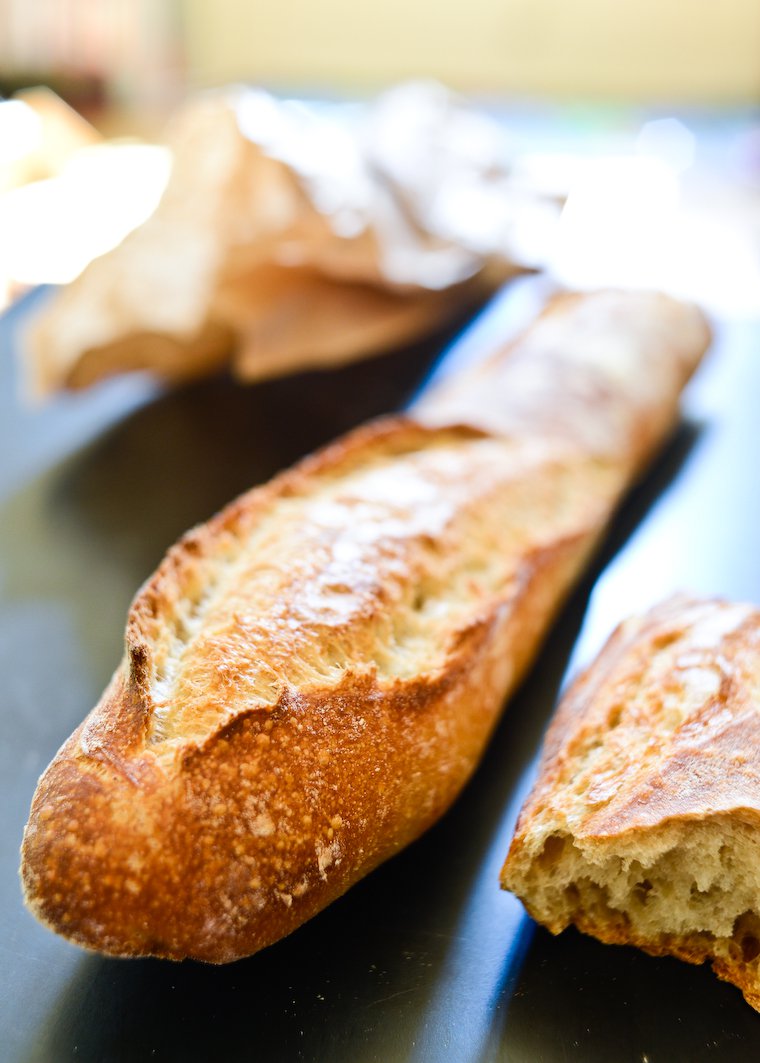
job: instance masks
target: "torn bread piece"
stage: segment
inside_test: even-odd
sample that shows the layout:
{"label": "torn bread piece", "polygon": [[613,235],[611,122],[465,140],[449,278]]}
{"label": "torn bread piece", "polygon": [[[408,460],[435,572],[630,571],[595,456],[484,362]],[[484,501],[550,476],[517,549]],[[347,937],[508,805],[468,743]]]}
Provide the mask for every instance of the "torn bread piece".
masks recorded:
{"label": "torn bread piece", "polygon": [[694,964],[709,960],[719,977],[739,987],[750,1005],[760,1011],[760,612],[753,606],[717,600],[699,601],[677,597],[619,626],[594,664],[569,688],[547,735],[537,782],[521,814],[501,879],[503,887],[519,895],[531,915],[556,934],[571,924],[607,943],[633,944],[654,955],[673,955]]}
{"label": "torn bread piece", "polygon": [[340,366],[364,355],[378,354],[450,326],[452,322],[485,301],[509,276],[508,270],[494,266],[442,291],[421,290],[403,294],[367,284],[349,284],[307,269],[279,268],[266,264],[244,274],[221,280],[214,300],[217,319],[226,323],[238,339],[231,366],[236,378],[247,383],[296,371]]}
{"label": "torn bread piece", "polygon": [[[250,954],[291,932],[429,827],[448,808],[472,773],[508,696],[535,655],[551,619],[582,570],[622,494],[656,451],[678,418],[678,396],[708,343],[708,331],[698,310],[659,295],[606,292],[558,299],[525,334],[479,369],[457,374],[457,420],[448,419],[450,383],[432,391],[410,413],[359,429],[236,501],[178,543],[138,594],[128,615],[125,656],[102,700],[59,753],[38,784],[24,840],[22,872],[27,903],[43,922],[80,945],[112,954],[230,961]],[[484,373],[490,382],[488,430],[479,426]]]}
{"label": "torn bread piece", "polygon": [[[117,374],[146,369],[172,384],[230,368],[237,380],[246,382],[312,368],[327,368],[401,347],[441,331],[494,291],[501,280],[537,265],[517,250],[527,244],[522,230],[545,231],[547,217],[555,218],[558,206],[512,173],[504,158],[502,129],[439,87],[429,85],[384,94],[372,105],[323,107],[277,99],[262,91],[238,87],[205,93],[180,108],[167,135],[173,161],[169,180],[155,212],[114,248],[93,261],[70,284],[51,294],[27,328],[20,352],[27,394],[41,400],[61,389],[80,389]],[[481,151],[472,152],[471,128]],[[468,209],[460,209],[464,188]]]}

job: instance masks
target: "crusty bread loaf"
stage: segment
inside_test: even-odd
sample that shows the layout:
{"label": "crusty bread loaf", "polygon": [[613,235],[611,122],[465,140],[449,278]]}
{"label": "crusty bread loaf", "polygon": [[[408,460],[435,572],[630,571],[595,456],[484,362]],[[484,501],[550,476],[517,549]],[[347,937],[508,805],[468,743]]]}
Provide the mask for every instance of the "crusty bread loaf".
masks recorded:
{"label": "crusty bread loaf", "polygon": [[502,876],[502,885],[521,897],[531,915],[557,934],[571,923],[605,942],[634,944],[654,955],[671,954],[693,963],[710,960],[718,976],[738,986],[751,1006],[760,1011],[760,612],[749,605],[676,598],[620,626],[594,664],[571,686],[548,732],[537,783],[522,812]]}
{"label": "crusty bread loaf", "polygon": [[[707,331],[699,311],[661,296],[604,293],[559,299],[524,336],[493,359],[429,395],[407,418],[389,419],[358,430],[237,501],[179,542],[138,594],[128,616],[125,658],[100,703],[64,746],[39,782],[23,844],[23,879],[28,903],[41,920],[81,945],[114,954],[229,961],[249,954],[287,934],[431,825],[448,807],[471,774],[508,695],[535,654],[542,634],[604,528],[618,497],[675,421],[679,393],[707,344]],[[487,428],[480,427],[484,381],[490,390]]]}

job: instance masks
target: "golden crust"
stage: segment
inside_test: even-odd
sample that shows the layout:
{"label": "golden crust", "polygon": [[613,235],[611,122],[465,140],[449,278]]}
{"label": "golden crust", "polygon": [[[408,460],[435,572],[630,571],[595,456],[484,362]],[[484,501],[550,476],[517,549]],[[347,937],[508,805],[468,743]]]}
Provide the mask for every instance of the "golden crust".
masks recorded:
{"label": "golden crust", "polygon": [[525,820],[556,801],[556,790],[566,787],[592,746],[596,754],[587,774],[591,798],[578,808],[581,817],[572,822],[578,837],[603,838],[647,829],[670,819],[699,819],[707,815],[742,810],[749,815],[760,815],[760,723],[755,694],[760,673],[760,614],[750,606],[718,601],[693,601],[677,596],[641,617],[620,625],[595,663],[579,677],[565,696],[549,731],[539,778],[524,812]]}
{"label": "golden crust", "polygon": [[697,964],[709,959],[719,977],[738,986],[752,1007],[759,1008],[760,845],[760,612],[749,605],[677,597],[619,626],[598,658],[568,690],[547,734],[536,784],[521,813],[501,881],[522,898],[531,915],[557,934],[570,923],[607,943],[635,945],[654,955],[672,955]]}
{"label": "golden crust", "polygon": [[[650,342],[640,345],[642,366],[651,358],[672,363],[668,385],[655,396],[629,398],[637,414],[621,422],[617,444],[605,453],[548,432],[540,416],[507,435],[454,424],[427,426],[400,417],[362,428],[239,499],[174,547],[134,601],[127,623],[125,659],[97,708],[64,746],[38,785],[24,839],[22,870],[27,902],[42,921],[85,947],[120,955],[152,955],[223,962],[250,954],[294,929],[432,824],[453,801],[478,761],[504,701],[535,654],[541,636],[639,463],[629,436],[675,403],[707,340],[703,327],[686,346]],[[509,366],[519,363],[513,348],[491,364],[491,379],[507,413],[513,398]],[[656,322],[663,312],[690,329],[693,310],[652,297],[647,306]],[[628,296],[617,296],[618,321],[603,315],[602,332],[626,331]],[[569,395],[563,401],[596,412],[600,399]],[[591,296],[569,304],[566,327],[572,339],[574,314]],[[630,307],[637,319],[643,306],[637,296]],[[620,407],[620,394],[611,388],[608,400]]]}

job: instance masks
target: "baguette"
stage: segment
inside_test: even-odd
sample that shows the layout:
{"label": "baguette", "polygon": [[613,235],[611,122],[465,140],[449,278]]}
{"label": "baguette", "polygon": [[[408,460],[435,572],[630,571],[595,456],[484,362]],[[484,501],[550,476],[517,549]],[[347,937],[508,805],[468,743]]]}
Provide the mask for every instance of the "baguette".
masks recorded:
{"label": "baguette", "polygon": [[679,393],[708,343],[707,327],[696,309],[657,295],[603,293],[557,299],[529,330],[487,364],[435,389],[404,418],[392,418],[361,428],[242,497],[177,543],[138,594],[128,614],[125,657],[99,704],[63,747],[38,784],[23,842],[22,873],[27,904],[44,923],[81,945],[114,955],[230,961],[254,952],[291,932],[429,827],[450,805],[476,766],[504,702],[533,658],[547,626],[600,536],[619,497],[676,421]]}
{"label": "baguette", "polygon": [[760,1011],[760,613],[752,606],[677,598],[619,627],[597,660],[570,688],[548,733],[537,783],[521,814],[502,876],[502,885],[520,896],[532,916],[556,934],[571,924],[607,943],[633,944],[654,955],[672,955],[696,964],[708,960],[719,977],[739,987],[750,1005]]}

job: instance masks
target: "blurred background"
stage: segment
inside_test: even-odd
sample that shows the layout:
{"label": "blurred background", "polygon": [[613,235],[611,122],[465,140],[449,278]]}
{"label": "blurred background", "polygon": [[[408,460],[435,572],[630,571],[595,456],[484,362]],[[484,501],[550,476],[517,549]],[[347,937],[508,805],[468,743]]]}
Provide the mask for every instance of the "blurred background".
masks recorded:
{"label": "blurred background", "polygon": [[[560,280],[578,284],[648,280],[739,313],[756,313],[760,296],[760,4],[755,0],[640,0],[632,5],[613,0],[474,0],[442,4],[431,0],[389,0],[372,6],[344,0],[72,0],[0,0],[0,96],[17,104],[0,109],[0,305],[35,282],[70,280],[90,258],[111,246],[154,209],[170,165],[158,152],[121,153],[110,167],[103,153],[79,167],[77,178],[52,200],[50,186],[20,198],[19,186],[60,177],[76,153],[119,137],[159,143],[166,118],[192,91],[235,81],[265,86],[278,93],[316,98],[362,98],[404,79],[430,77],[469,95],[503,122],[513,150],[543,185],[567,200],[549,263]],[[26,95],[26,89],[48,86],[88,122],[79,123],[48,97]]]}
{"label": "blurred background", "polygon": [[0,7],[0,85],[4,92],[31,83],[48,82],[81,107],[167,105],[190,89],[240,79],[288,89],[339,89],[348,93],[366,92],[409,77],[431,76],[463,91],[652,103],[755,104],[760,96],[760,5],[754,0],[693,0],[688,6],[677,0],[640,0],[632,5],[613,0],[474,0],[441,4],[432,0],[389,0],[372,6],[343,0],[166,0],[2,0]]}

